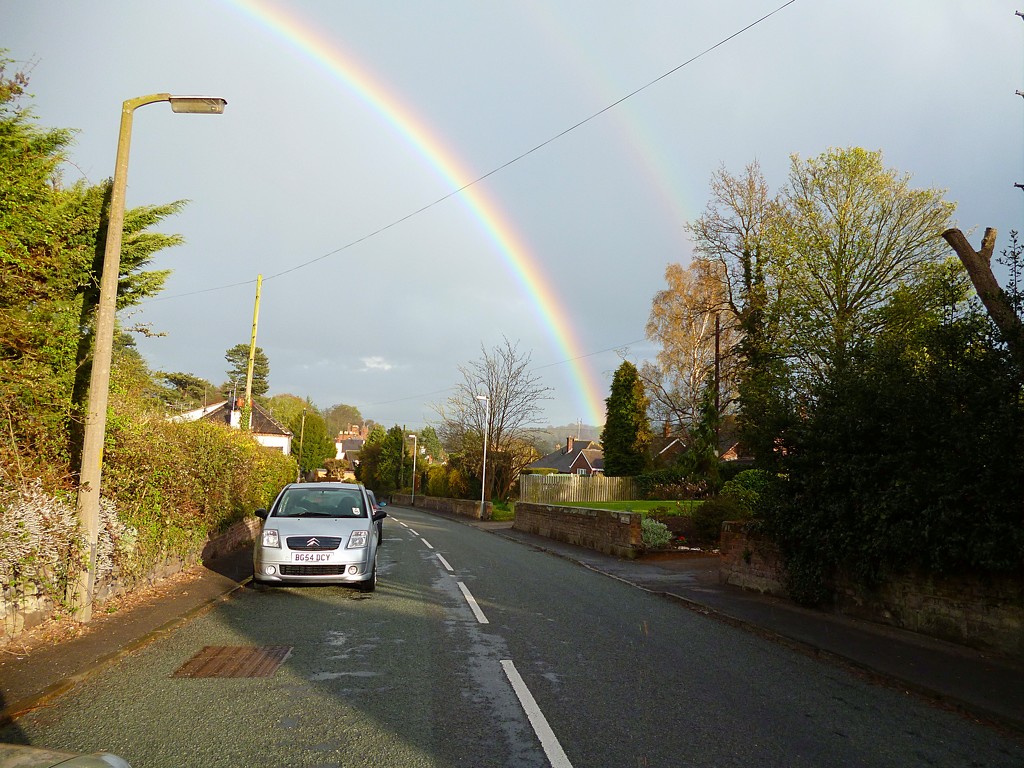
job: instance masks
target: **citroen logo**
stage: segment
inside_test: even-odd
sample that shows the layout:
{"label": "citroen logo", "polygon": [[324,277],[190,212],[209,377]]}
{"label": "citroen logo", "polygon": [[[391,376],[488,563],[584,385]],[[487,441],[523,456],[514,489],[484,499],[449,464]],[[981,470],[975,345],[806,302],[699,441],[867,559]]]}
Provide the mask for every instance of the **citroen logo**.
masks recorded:
{"label": "citroen logo", "polygon": [[321,545],[318,539],[314,537],[315,538],[310,538],[307,542],[307,547],[312,547]]}

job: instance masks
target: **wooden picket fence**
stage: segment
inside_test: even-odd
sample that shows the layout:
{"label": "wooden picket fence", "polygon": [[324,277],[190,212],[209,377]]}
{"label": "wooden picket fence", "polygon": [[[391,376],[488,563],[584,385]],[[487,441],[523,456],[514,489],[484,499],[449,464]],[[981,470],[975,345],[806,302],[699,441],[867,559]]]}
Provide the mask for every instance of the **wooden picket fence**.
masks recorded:
{"label": "wooden picket fence", "polygon": [[633,477],[616,477],[551,474],[547,475],[533,474],[520,475],[520,501],[545,504],[598,502],[607,501],[627,501],[637,499],[637,483]]}

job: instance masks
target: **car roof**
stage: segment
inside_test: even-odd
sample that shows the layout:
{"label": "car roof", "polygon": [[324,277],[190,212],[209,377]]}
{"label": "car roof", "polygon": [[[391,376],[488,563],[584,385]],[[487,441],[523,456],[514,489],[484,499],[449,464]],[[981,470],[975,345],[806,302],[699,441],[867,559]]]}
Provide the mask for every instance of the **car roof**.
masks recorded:
{"label": "car roof", "polygon": [[292,483],[286,486],[286,488],[303,488],[307,489],[314,488],[329,488],[359,490],[363,489],[362,485],[355,483],[350,483],[331,481]]}

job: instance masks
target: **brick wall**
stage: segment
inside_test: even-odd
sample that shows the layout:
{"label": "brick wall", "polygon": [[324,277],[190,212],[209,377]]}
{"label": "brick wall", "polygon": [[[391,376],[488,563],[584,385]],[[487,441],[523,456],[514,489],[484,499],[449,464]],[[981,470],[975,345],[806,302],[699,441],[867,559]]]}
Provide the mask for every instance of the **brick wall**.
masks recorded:
{"label": "brick wall", "polygon": [[481,519],[481,505],[479,501],[474,500],[454,499],[417,495],[414,504],[411,494],[400,494],[396,493],[391,496],[392,503],[403,506],[409,506],[448,513],[471,518],[488,520],[492,519],[492,502],[486,502],[484,506],[484,513]]}
{"label": "brick wall", "polygon": [[515,509],[514,529],[626,558],[636,558],[643,550],[641,531],[641,515],[633,513],[573,507],[562,507],[537,503],[517,502]]}
{"label": "brick wall", "polygon": [[[894,577],[877,589],[869,590],[856,586],[841,576],[837,581],[835,610],[843,614],[912,631],[976,648],[1024,659],[1024,578],[1009,576],[972,576],[938,577],[923,575],[905,574]],[[777,549],[771,541],[748,535],[744,523],[728,522],[723,524],[719,581],[749,589],[785,596],[784,582],[785,570]]]}

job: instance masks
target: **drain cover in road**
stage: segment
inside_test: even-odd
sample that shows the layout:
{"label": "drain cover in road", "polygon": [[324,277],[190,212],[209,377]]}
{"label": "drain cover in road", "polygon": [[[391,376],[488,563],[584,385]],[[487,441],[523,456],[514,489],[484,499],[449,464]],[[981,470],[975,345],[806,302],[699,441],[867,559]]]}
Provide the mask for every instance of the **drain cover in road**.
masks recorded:
{"label": "drain cover in road", "polygon": [[201,678],[250,678],[271,676],[287,658],[292,650],[292,646],[207,646],[179,668],[172,677]]}

